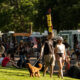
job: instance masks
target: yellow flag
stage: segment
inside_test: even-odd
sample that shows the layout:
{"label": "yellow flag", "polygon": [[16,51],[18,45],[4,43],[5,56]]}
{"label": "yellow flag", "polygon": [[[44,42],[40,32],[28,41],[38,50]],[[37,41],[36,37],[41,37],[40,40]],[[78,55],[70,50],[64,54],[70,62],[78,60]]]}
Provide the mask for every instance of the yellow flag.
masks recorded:
{"label": "yellow flag", "polygon": [[51,21],[51,14],[48,14],[47,16],[47,20]]}
{"label": "yellow flag", "polygon": [[52,32],[52,27],[49,27],[49,32]]}
{"label": "yellow flag", "polygon": [[49,14],[48,13],[47,18],[48,30],[50,32],[52,32],[52,25],[51,14]]}

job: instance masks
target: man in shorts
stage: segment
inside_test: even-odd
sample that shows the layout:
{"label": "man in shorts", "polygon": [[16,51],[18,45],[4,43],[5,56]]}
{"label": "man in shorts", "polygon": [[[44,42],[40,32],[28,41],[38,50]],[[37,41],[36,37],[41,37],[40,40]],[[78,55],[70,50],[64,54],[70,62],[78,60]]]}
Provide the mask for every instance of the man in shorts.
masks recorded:
{"label": "man in shorts", "polygon": [[44,43],[41,49],[41,51],[40,55],[42,56],[42,52],[43,52],[44,62],[44,69],[43,76],[47,75],[46,74],[46,70],[47,72],[48,67],[50,67],[50,76],[51,78],[53,74],[53,70],[55,63],[55,57],[54,53],[53,42],[52,37],[53,39],[53,34],[50,32],[48,35],[48,37],[46,41]]}

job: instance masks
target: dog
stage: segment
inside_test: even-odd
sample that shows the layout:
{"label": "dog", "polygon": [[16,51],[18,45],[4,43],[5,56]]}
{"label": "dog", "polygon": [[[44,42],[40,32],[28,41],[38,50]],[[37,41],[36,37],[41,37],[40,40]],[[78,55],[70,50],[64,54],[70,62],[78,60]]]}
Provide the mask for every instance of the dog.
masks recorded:
{"label": "dog", "polygon": [[33,76],[40,77],[40,73],[39,72],[42,68],[42,64],[39,63],[38,66],[40,67],[35,67],[33,66],[29,63],[27,63],[26,66],[28,69],[30,73],[30,77],[35,77]]}

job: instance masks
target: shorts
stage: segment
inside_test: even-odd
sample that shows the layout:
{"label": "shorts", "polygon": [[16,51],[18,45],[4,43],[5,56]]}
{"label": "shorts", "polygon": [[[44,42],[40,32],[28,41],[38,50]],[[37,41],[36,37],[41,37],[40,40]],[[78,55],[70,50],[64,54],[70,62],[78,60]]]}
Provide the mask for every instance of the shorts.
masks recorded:
{"label": "shorts", "polygon": [[50,65],[55,66],[55,55],[51,54],[47,54],[49,55],[44,55],[44,62],[45,66],[52,66]]}
{"label": "shorts", "polygon": [[56,53],[60,56],[58,57],[63,57],[63,53]]}
{"label": "shorts", "polygon": [[65,60],[65,57],[63,53],[57,53],[57,60],[59,60],[59,58],[62,58],[62,60]]}

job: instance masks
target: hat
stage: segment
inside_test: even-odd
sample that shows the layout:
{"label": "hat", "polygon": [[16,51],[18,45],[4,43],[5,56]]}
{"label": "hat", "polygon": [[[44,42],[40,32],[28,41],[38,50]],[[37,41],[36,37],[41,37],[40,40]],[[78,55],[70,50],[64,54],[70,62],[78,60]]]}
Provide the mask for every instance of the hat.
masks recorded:
{"label": "hat", "polygon": [[60,36],[56,39],[59,40],[63,41],[63,38]]}

